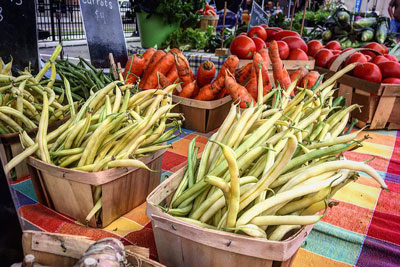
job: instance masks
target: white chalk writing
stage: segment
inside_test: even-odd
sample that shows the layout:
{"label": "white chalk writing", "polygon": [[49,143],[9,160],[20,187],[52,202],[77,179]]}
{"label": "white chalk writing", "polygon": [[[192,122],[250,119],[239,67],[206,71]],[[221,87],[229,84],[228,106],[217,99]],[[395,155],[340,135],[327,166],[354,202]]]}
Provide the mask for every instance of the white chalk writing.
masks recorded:
{"label": "white chalk writing", "polygon": [[84,4],[89,5],[96,5],[100,7],[105,7],[111,9],[113,8],[112,1],[106,0],[84,0],[80,1]]}
{"label": "white chalk writing", "polygon": [[106,23],[104,12],[101,12],[96,9],[95,13],[97,21],[103,21],[104,23],[105,25]]}

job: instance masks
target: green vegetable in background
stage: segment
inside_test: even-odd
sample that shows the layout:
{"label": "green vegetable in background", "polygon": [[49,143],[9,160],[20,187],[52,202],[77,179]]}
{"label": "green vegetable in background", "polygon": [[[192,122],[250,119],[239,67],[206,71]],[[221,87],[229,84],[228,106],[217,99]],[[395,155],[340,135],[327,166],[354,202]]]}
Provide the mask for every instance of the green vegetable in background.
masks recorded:
{"label": "green vegetable in background", "polygon": [[363,30],[361,34],[361,41],[365,42],[370,41],[373,39],[374,35],[374,34],[373,30],[365,29],[367,30]]}
{"label": "green vegetable in background", "polygon": [[325,30],[322,34],[322,39],[325,41],[329,41],[332,37],[332,32],[329,30]]}
{"label": "green vegetable in background", "polygon": [[377,20],[376,19],[375,17],[369,17],[367,18],[363,18],[358,20],[353,23],[354,27],[359,28],[370,27],[375,24]]}
{"label": "green vegetable in background", "polygon": [[212,35],[213,27],[211,27],[205,32],[198,28],[194,29],[192,28],[188,28],[184,29],[180,28],[171,33],[167,40],[166,40],[162,46],[164,48],[178,48],[181,50],[204,49],[208,43],[209,39]]}
{"label": "green vegetable in background", "polygon": [[387,29],[387,24],[385,20],[381,20],[378,25],[376,30],[375,37],[376,41],[382,44],[384,43],[387,37],[388,27]]}
{"label": "green vegetable in background", "polygon": [[[217,32],[217,33],[211,36],[207,45],[205,48],[205,51],[208,52],[215,52],[215,49],[220,48],[221,48],[222,41],[222,37],[221,32]],[[224,37],[224,48],[228,48],[230,45],[230,44],[234,38],[234,31],[233,29],[225,28]],[[247,24],[246,27],[247,29]]]}
{"label": "green vegetable in background", "polygon": [[350,16],[348,12],[344,11],[341,11],[337,13],[337,17],[339,22],[344,23],[350,23]]}

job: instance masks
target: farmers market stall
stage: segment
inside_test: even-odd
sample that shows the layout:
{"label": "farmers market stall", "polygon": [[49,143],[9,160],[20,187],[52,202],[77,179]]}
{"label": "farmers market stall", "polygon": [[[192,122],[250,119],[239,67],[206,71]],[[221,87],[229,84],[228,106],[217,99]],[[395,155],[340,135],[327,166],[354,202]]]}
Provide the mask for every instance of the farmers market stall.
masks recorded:
{"label": "farmers market stall", "polygon": [[[130,2],[137,16],[142,48],[131,47],[126,64],[125,50],[122,59],[102,49],[101,66],[110,66],[109,70],[97,69],[95,57],[89,62],[79,57],[77,65],[58,57],[63,48],[59,44],[38,74],[29,67],[16,72],[12,59],[5,63],[0,57],[0,158],[20,220],[25,258],[22,266],[30,266],[35,257],[45,265],[110,266],[226,266],[400,266],[400,132],[387,129],[399,129],[399,114],[400,65],[396,56],[399,47],[387,30],[387,19],[375,15],[362,18],[330,3],[318,13],[318,25],[308,33],[303,32],[308,0],[304,6],[301,24],[293,20],[280,23],[278,13],[265,18],[264,9],[253,4],[249,27],[244,24],[238,28],[239,13],[227,18],[227,8],[217,11],[203,0],[158,2],[139,0]],[[114,9],[114,15],[120,31],[119,9]],[[96,37],[97,26],[89,26]],[[88,11],[86,16],[99,20]],[[362,41],[369,41],[356,50]],[[268,19],[275,27],[267,26]],[[123,36],[117,40],[125,44]]]}
{"label": "farmers market stall", "polygon": [[[355,183],[351,183],[334,196],[334,200],[341,203],[329,210],[324,218],[315,225],[300,249],[294,261],[292,266],[334,266],[391,266],[399,263],[400,246],[399,217],[400,193],[399,189],[400,173],[400,131],[362,131],[359,136],[369,135],[373,138],[365,141],[365,146],[354,151],[344,153],[347,159],[359,161],[369,160],[372,156],[376,158],[367,164],[375,168],[388,184],[390,191],[382,190],[373,182],[362,175]],[[24,229],[45,231],[45,232],[86,236],[96,240],[106,237],[114,237],[121,240],[125,245],[133,244],[150,248],[151,258],[156,259],[157,252],[155,246],[150,220],[145,215],[145,203],[134,209],[112,223],[104,229],[97,229],[89,228],[38,203],[33,188],[31,181],[28,177],[11,184],[12,191],[16,198]],[[187,148],[190,141],[198,135],[196,142],[199,152],[203,151],[207,139],[211,134],[203,134],[185,130],[180,136],[170,142],[173,146],[165,152],[162,165],[162,176],[164,180],[186,164]]]}

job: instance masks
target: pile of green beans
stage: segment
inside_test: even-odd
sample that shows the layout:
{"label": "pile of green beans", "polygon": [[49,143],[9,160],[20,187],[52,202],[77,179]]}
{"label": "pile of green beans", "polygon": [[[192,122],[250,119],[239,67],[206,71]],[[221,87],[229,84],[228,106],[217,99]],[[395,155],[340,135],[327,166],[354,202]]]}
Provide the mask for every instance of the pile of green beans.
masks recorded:
{"label": "pile of green beans", "polygon": [[[57,73],[61,76],[66,77],[69,81],[71,86],[72,96],[74,100],[79,101],[83,99],[88,99],[91,91],[96,92],[103,88],[114,80],[112,77],[112,71],[110,70],[109,74],[105,74],[102,70],[98,70],[92,65],[83,58],[79,58],[79,61],[76,65],[67,60],[60,59],[56,60],[56,67]],[[54,89],[59,92],[62,92],[63,88],[63,80],[56,80],[55,83]]]}
{"label": "pile of green beans", "polygon": [[[259,95],[257,105],[243,110],[238,109],[234,103],[227,117],[217,132],[209,138],[199,161],[194,139],[189,146],[187,169],[169,204],[162,208],[169,214],[184,221],[210,229],[218,229],[276,241],[283,240],[288,233],[303,226],[318,222],[324,214],[319,214],[329,206],[329,199],[344,186],[358,177],[358,170],[366,173],[378,182],[382,188],[388,189],[385,183],[374,169],[364,163],[346,160],[341,156],[343,152],[358,148],[364,139],[355,140],[361,130],[355,131],[345,130],[351,111],[359,106],[355,105],[346,107],[342,97],[335,101],[333,96],[336,79],[356,66],[352,63],[323,83],[317,82],[313,89],[296,88],[296,80],[285,91],[277,87],[263,97]],[[293,97],[289,96],[295,88],[297,92]]]}
{"label": "pile of green beans", "polygon": [[[129,87],[119,82],[111,82],[102,89],[91,95],[76,114],[71,112],[71,118],[57,129],[48,134],[47,129],[49,102],[46,93],[43,93],[43,110],[40,120],[38,135],[34,142],[24,131],[20,135],[21,141],[26,148],[25,151],[13,158],[4,168],[6,173],[20,163],[26,158],[33,155],[47,163],[79,171],[90,172],[96,172],[116,167],[135,167],[144,168],[151,171],[139,158],[151,155],[155,152],[171,146],[164,143],[179,135],[181,122],[181,114],[169,112],[173,108],[172,99],[172,93],[177,84],[161,89],[154,89],[138,92],[131,91]],[[93,197],[96,204],[87,219],[88,221],[95,215],[99,223],[101,210],[101,187],[93,187]],[[68,81],[66,80],[65,88],[69,88]]]}
{"label": "pile of green beans", "polygon": [[[5,65],[1,59],[0,62],[0,134],[7,134],[37,128],[44,108],[42,103],[44,93],[48,94],[48,112],[49,110],[48,122],[53,122],[62,119],[70,114],[71,106],[74,111],[78,105],[71,100],[64,104],[64,89],[59,94],[55,90],[54,86],[56,74],[55,60],[61,51],[61,46],[57,46],[50,59],[36,76],[32,74],[28,68],[19,72],[20,76],[14,77],[11,72],[12,60]],[[44,75],[51,68],[51,75],[49,80],[42,79]]]}

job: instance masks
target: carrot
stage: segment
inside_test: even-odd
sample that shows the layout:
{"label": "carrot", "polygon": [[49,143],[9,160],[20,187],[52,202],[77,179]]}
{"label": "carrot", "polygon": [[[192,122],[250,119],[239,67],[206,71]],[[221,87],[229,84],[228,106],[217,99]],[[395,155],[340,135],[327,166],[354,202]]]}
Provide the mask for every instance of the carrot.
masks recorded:
{"label": "carrot", "polygon": [[[222,66],[216,78],[216,80],[224,76],[228,75],[228,72],[226,71],[229,71],[229,73],[235,73],[235,71],[239,63],[239,60],[237,56],[233,55],[232,55],[228,57]],[[221,98],[229,94],[229,92],[228,90],[224,88],[223,90],[224,92],[222,97]],[[221,94],[222,96],[222,93]]]}
{"label": "carrot", "polygon": [[125,83],[128,84],[135,84],[140,76],[143,74],[144,68],[144,59],[139,55],[132,55],[128,60],[124,70],[123,77],[125,79]]}
{"label": "carrot", "polygon": [[146,89],[150,89],[155,88],[156,85],[157,87],[158,81],[157,72],[161,73],[165,75],[172,67],[174,64],[173,54],[169,53],[165,55],[158,61],[158,62],[156,66],[152,69],[147,79],[142,86],[141,88],[139,85],[139,88]]}
{"label": "carrot", "polygon": [[169,50],[169,52],[175,55],[176,54],[182,54],[182,51],[180,49],[176,48],[173,48]]}
{"label": "carrot", "polygon": [[216,78],[217,79],[228,74],[226,71],[227,70],[231,73],[235,73],[235,71],[239,63],[239,60],[237,56],[233,55],[232,55],[228,57],[222,66]]}
{"label": "carrot", "polygon": [[157,72],[158,78],[158,87],[156,88],[163,88],[168,86],[172,84],[167,78],[165,75],[159,72]]}
{"label": "carrot", "polygon": [[216,71],[214,63],[211,61],[205,61],[200,64],[200,65],[197,72],[197,81],[199,86],[202,87],[207,84],[211,83],[215,75]]}
{"label": "carrot", "polygon": [[171,84],[177,81],[179,77],[178,74],[177,69],[175,64],[174,64],[171,69],[167,74],[166,77]]}
{"label": "carrot", "polygon": [[271,43],[270,41],[269,50],[269,54],[273,69],[273,74],[276,86],[279,83],[281,87],[285,88],[285,89],[289,87],[290,83],[290,79],[289,75],[282,62],[282,61],[279,56],[278,44],[274,39]]}
{"label": "carrot", "polygon": [[246,88],[236,82],[235,79],[229,76],[225,76],[225,86],[229,91],[233,100],[235,101],[238,100],[240,101],[240,106],[241,108],[245,108],[255,103],[253,99],[246,89]]}
{"label": "carrot", "polygon": [[182,82],[182,88],[186,86],[188,84],[195,80],[195,77],[192,71],[186,58],[183,54],[184,53],[175,53],[174,56],[175,63],[180,81]]}
{"label": "carrot", "polygon": [[214,81],[213,83],[209,84],[206,85],[201,88],[198,94],[194,99],[199,100],[213,100],[217,96],[219,92],[223,90],[225,83],[225,77],[222,76]]}
{"label": "carrot", "polygon": [[[261,71],[263,83],[263,95],[267,94],[272,88],[272,84],[270,83],[268,70],[269,64],[269,58],[263,58],[261,54],[257,52],[256,52],[253,57],[253,64],[258,82],[258,78],[259,68],[261,68]],[[265,56],[265,51],[264,54]]]}
{"label": "carrot", "polygon": [[311,89],[314,86],[318,79],[320,75],[317,71],[311,71],[301,80],[300,87],[304,88],[306,85],[307,89]]}
{"label": "carrot", "polygon": [[195,90],[196,86],[196,80],[193,81],[185,86],[179,94],[180,97],[191,98],[192,95]]}
{"label": "carrot", "polygon": [[144,64],[144,68],[143,68],[145,71],[152,57],[157,50],[153,48],[148,48],[150,49],[147,49],[143,55]]}
{"label": "carrot", "polygon": [[248,63],[236,71],[236,75],[235,73],[237,83],[241,84],[241,85],[245,84],[248,80],[252,69],[253,64],[252,63]]}
{"label": "carrot", "polygon": [[264,49],[260,49],[258,52],[261,56],[264,62],[267,66],[269,66],[271,62],[270,63],[270,58],[268,53],[268,49],[262,48]]}
{"label": "carrot", "polygon": [[292,73],[290,75],[291,82],[296,81],[294,80],[298,79],[297,82],[296,86],[299,86],[302,79],[309,73],[308,69],[307,69],[303,67],[300,67]]}
{"label": "carrot", "polygon": [[145,70],[142,78],[139,85],[139,88],[144,88],[144,86],[152,73],[154,69],[158,64],[158,63],[162,57],[164,57],[166,53],[165,52],[161,50],[157,50],[153,55],[149,61]]}
{"label": "carrot", "polygon": [[198,94],[200,90],[200,88],[197,82],[195,84],[195,88],[192,94],[191,98],[195,98]]}

